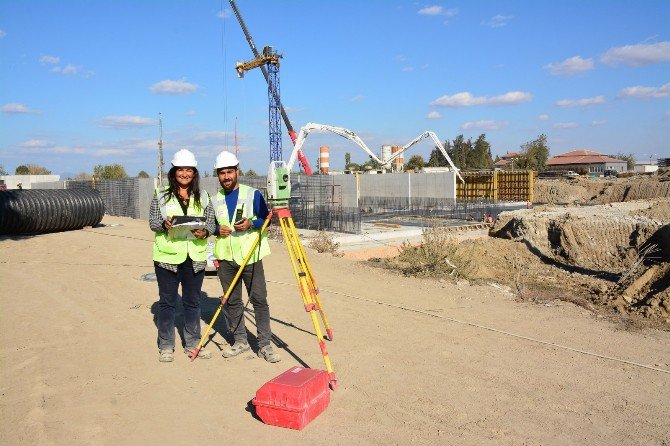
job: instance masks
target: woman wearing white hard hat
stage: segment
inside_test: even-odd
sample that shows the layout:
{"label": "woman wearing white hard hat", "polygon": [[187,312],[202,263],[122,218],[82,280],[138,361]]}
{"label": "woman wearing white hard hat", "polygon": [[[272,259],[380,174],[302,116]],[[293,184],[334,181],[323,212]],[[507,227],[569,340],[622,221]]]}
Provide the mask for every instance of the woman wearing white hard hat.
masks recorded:
{"label": "woman wearing white hard hat", "polygon": [[[159,362],[172,362],[174,358],[175,338],[175,318],[179,284],[182,288],[182,301],[184,309],[184,352],[188,354],[196,348],[201,339],[200,324],[200,294],[205,273],[207,250],[207,237],[215,231],[215,216],[209,196],[206,191],[200,189],[200,180],[195,157],[190,151],[183,149],[175,153],[171,163],[172,167],[168,173],[168,186],[156,189],[150,208],[149,226],[155,233],[153,252],[153,258],[159,291],[159,299],[156,312],[156,323],[158,331]],[[200,217],[191,220],[204,220],[204,228],[188,230],[188,226],[174,227],[172,219],[176,216]],[[200,350],[197,358],[207,359],[211,357],[211,352]]]}

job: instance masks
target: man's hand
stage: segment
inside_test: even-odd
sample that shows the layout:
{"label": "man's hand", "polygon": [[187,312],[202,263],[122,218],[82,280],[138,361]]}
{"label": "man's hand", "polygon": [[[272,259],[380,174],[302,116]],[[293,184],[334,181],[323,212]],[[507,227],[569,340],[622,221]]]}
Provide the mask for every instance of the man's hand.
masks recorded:
{"label": "man's hand", "polygon": [[229,227],[223,225],[219,227],[219,236],[223,237],[227,237],[232,233],[232,229]]}
{"label": "man's hand", "polygon": [[246,217],[242,219],[242,221],[238,224],[234,225],[234,229],[237,231],[245,231],[249,229],[252,225],[250,220]]}

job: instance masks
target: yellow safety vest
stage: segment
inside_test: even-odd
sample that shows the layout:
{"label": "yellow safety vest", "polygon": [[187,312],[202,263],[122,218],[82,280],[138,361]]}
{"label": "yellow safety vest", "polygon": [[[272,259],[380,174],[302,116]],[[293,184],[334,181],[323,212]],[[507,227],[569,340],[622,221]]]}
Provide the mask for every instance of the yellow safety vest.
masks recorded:
{"label": "yellow safety vest", "polygon": [[[218,233],[214,249],[214,254],[217,259],[222,260],[233,261],[239,265],[243,263],[244,259],[250,250],[257,237],[259,231],[252,226],[249,230],[240,232],[234,230],[233,225],[229,218],[229,214],[225,198],[224,189],[221,189],[214,198],[214,205],[216,217],[219,226],[225,226],[230,227],[234,231],[227,237],[221,237]],[[238,192],[238,197],[235,210],[240,209],[244,203],[243,216],[252,221],[258,218],[254,215],[253,202],[256,189],[239,183]],[[253,253],[248,262],[250,264],[258,261],[270,253],[270,249],[267,237],[267,232],[261,234],[260,246],[256,246]],[[235,218],[235,212],[233,212],[233,218]]]}
{"label": "yellow safety vest", "polygon": [[[185,237],[174,237],[170,234],[166,232],[156,232],[153,249],[153,260],[158,262],[172,264],[180,264],[184,262],[188,256],[194,261],[205,261],[207,253],[207,239],[197,239],[191,232]],[[166,186],[163,190],[157,189],[155,190],[161,209],[161,215],[165,221],[168,216],[183,215],[183,211],[178,200],[174,195],[167,200],[167,190],[170,186]],[[186,215],[202,217],[209,201],[209,196],[206,191],[201,190],[201,206],[196,207],[194,198],[192,194],[188,206]]]}

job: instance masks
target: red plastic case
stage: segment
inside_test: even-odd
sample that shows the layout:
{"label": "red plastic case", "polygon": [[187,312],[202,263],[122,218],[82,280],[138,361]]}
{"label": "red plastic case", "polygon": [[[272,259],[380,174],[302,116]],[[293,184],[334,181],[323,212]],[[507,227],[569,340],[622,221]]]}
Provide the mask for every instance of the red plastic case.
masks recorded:
{"label": "red plastic case", "polygon": [[328,375],[326,371],[293,367],[266,383],[256,392],[256,396],[252,401],[258,415],[264,423],[276,426],[301,430],[328,407],[330,398]]}

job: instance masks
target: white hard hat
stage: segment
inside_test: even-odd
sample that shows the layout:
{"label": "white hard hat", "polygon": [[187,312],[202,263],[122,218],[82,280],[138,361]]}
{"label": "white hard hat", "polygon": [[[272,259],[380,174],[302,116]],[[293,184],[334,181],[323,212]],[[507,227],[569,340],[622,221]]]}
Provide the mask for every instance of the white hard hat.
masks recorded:
{"label": "white hard hat", "polygon": [[222,151],[217,157],[215,161],[215,169],[230,167],[236,167],[239,165],[239,161],[236,156],[232,153],[227,151]]}
{"label": "white hard hat", "polygon": [[172,166],[179,167],[193,167],[193,168],[197,167],[197,162],[193,153],[186,149],[182,149],[176,152],[171,162]]}

